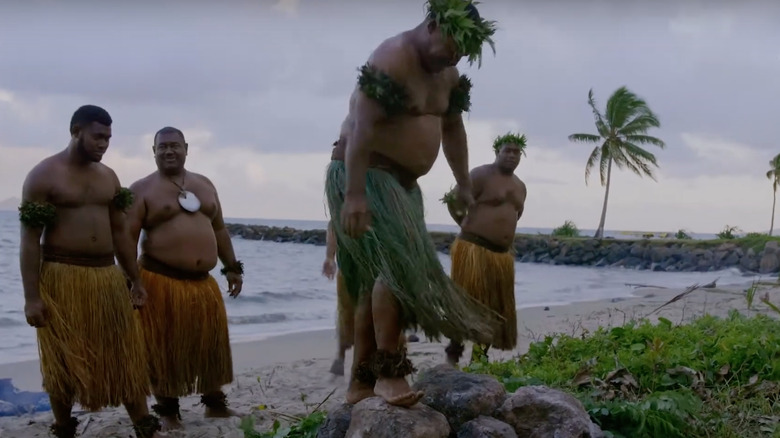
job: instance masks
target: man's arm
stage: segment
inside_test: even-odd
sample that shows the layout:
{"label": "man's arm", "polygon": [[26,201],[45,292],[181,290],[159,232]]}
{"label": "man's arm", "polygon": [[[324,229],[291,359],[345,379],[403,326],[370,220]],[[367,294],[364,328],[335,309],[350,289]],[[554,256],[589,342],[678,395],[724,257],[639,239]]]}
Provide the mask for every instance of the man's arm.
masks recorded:
{"label": "man's arm", "polygon": [[138,244],[146,212],[146,206],[141,185],[141,183],[137,181],[130,186],[130,190],[133,192],[134,198],[133,204],[127,212],[126,217],[129,236],[133,245],[132,255],[134,260],[138,260]]}
{"label": "man's arm", "polygon": [[225,225],[220,201],[216,189],[212,183],[207,180],[214,190],[216,201],[217,211],[212,222],[212,226],[215,236],[217,244],[218,256],[225,269],[231,271],[235,271],[240,268],[237,266],[238,262],[234,252],[231,238]]}
{"label": "man's arm", "polygon": [[524,211],[524,206],[526,201],[527,193],[527,189],[525,184],[519,178],[515,177],[517,181],[518,185],[517,197],[518,199],[518,207],[517,220],[520,219]]}
{"label": "man's arm", "polygon": [[[115,249],[116,259],[131,283],[135,284],[139,282],[139,271],[136,258],[137,250],[137,245],[131,237],[128,227],[126,212],[114,202],[110,202],[109,210],[112,238]],[[119,193],[122,188],[118,178],[114,172],[110,170],[111,176],[115,189],[115,193]]]}
{"label": "man's arm", "polygon": [[461,187],[471,187],[471,182],[469,176],[467,138],[461,114],[443,115],[441,124],[442,132],[442,146],[445,157],[451,169],[457,184]]}
{"label": "man's arm", "polygon": [[[22,222],[20,232],[20,267],[25,301],[34,301],[40,299],[39,288],[41,257],[41,249],[40,242],[45,226]],[[22,195],[22,206],[26,203],[46,203],[48,190],[41,172],[34,168],[28,175],[23,184]]]}
{"label": "man's arm", "polygon": [[335,260],[335,258],[337,247],[337,241],[335,233],[333,226],[332,218],[329,222],[327,231],[326,236],[326,260]]}
{"label": "man's arm", "polygon": [[[486,174],[484,170],[483,171],[484,165],[471,170],[469,177],[472,189],[471,191],[476,203],[481,194]],[[468,214],[467,207],[455,199],[450,202],[451,206],[448,208],[453,219],[460,227]],[[459,190],[457,184],[453,191]]]}
{"label": "man's arm", "polygon": [[355,195],[364,197],[366,188],[366,174],[368,169],[370,153],[370,142],[374,135],[375,126],[384,116],[384,112],[380,105],[359,91],[355,91],[359,94],[355,97],[355,117],[353,128],[347,140],[345,156],[346,180],[346,196]]}

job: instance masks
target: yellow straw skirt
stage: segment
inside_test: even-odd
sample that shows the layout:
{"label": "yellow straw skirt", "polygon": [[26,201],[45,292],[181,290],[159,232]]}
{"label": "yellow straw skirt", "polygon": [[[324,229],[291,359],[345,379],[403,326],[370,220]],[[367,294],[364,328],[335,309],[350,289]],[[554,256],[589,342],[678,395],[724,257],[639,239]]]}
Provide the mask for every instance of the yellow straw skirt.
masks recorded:
{"label": "yellow straw skirt", "polygon": [[155,273],[142,268],[141,277],[148,294],[147,303],[139,312],[148,359],[152,390],[155,395],[174,398],[196,393],[201,394],[217,390],[222,386],[233,381],[233,367],[226,311],[219,285],[211,275],[201,280],[182,280]]}
{"label": "yellow straw skirt", "polygon": [[453,281],[465,289],[471,296],[497,313],[502,316],[503,320],[497,323],[491,346],[499,350],[512,350],[517,344],[517,321],[514,286],[515,280],[515,259],[511,252],[495,252],[460,238],[456,238],[450,249],[452,263],[451,276]]}
{"label": "yellow straw skirt", "polygon": [[93,412],[109,406],[113,407],[128,402],[136,402],[150,395],[146,361],[140,328],[136,321],[125,277],[117,266],[88,267],[61,263],[43,262],[40,275],[40,294],[48,312],[47,326],[37,329],[37,335],[44,388],[52,400],[76,403]]}
{"label": "yellow straw skirt", "polygon": [[338,335],[340,345],[349,348],[354,345],[354,334],[355,308],[350,295],[349,295],[344,277],[339,270],[337,277],[337,283]]}

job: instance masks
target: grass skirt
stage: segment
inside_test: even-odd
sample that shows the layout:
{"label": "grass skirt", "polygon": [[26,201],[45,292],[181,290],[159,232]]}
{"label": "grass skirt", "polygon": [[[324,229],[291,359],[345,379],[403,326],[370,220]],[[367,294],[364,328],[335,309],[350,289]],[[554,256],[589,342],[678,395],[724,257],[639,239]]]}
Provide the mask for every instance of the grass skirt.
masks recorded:
{"label": "grass skirt", "polygon": [[37,329],[43,387],[53,400],[78,403],[87,410],[94,411],[144,399],[149,395],[149,382],[144,348],[140,328],[136,321],[125,277],[117,266],[89,267],[61,263],[43,262],[40,275],[40,295],[47,308],[49,316],[47,326]]}
{"label": "grass skirt", "polygon": [[515,297],[515,258],[511,252],[495,252],[471,242],[456,238],[451,247],[452,270],[451,275],[453,280],[460,285],[474,298],[502,316],[503,320],[498,324],[493,336],[493,340],[489,344],[493,347],[500,350],[511,350],[516,346],[518,336]]}
{"label": "grass skirt", "polygon": [[417,184],[410,191],[400,185],[394,176],[384,170],[370,168],[366,176],[366,194],[372,217],[372,229],[356,240],[346,235],[340,220],[346,180],[345,163],[334,159],[328,167],[326,178],[326,196],[338,243],[337,258],[345,279],[348,292],[355,304],[360,295],[371,291],[377,279],[391,289],[400,304],[402,329],[420,328],[429,339],[439,339],[443,335],[450,339],[486,342],[492,339],[491,332],[497,315],[468,296],[445,272],[424,221],[424,210],[421,192]]}
{"label": "grass skirt", "polygon": [[233,366],[226,311],[219,285],[211,275],[202,280],[180,280],[141,269],[141,277],[148,294],[147,303],[139,312],[146,347],[153,393],[158,396],[177,397],[217,390],[223,385],[233,381]]}

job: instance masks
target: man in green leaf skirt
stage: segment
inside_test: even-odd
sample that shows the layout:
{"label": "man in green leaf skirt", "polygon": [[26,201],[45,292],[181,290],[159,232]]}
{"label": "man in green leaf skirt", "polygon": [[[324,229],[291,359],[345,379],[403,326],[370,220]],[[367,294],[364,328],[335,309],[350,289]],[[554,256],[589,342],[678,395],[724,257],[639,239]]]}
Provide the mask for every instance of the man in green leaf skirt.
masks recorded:
{"label": "man in green leaf skirt", "polygon": [[459,188],[456,197],[467,206],[473,203],[469,174],[467,145],[462,113],[470,108],[470,80],[458,72],[456,65],[465,56],[470,63],[481,61],[483,43],[493,46],[494,23],[481,18],[474,2],[459,0],[430,0],[427,5],[428,14],[420,25],[383,41],[360,69],[357,85],[350,99],[349,112],[343,124],[326,176],[326,192],[334,230],[339,243],[337,257],[350,297],[356,303],[354,359],[346,402],[353,403],[377,395],[393,405],[409,407],[417,403],[423,394],[412,390],[405,377],[415,371],[398,339],[404,328],[421,328],[429,338],[439,339],[442,335],[451,339],[489,342],[496,314],[469,297],[444,271],[425,225],[422,196],[417,180],[428,173],[437,159],[441,145]]}

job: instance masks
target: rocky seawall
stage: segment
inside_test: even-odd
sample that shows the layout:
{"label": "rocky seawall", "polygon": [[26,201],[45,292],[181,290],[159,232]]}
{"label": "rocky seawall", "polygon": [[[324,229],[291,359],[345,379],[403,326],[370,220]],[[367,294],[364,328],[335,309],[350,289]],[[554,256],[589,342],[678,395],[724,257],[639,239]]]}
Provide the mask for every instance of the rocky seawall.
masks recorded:
{"label": "rocky seawall", "polygon": [[[672,272],[704,272],[735,268],[743,272],[769,274],[780,272],[780,238],[774,239],[765,237],[715,241],[677,240],[628,240],[576,238],[555,238],[544,235],[518,235],[515,240],[516,259],[524,263],[543,263],[547,264],[604,267],[621,267],[645,270]],[[226,224],[231,236],[239,236],[246,239],[321,245],[325,245],[325,230],[302,230],[286,227],[281,228],[257,225]],[[450,233],[431,232],[437,250],[447,254],[456,234]]]}

